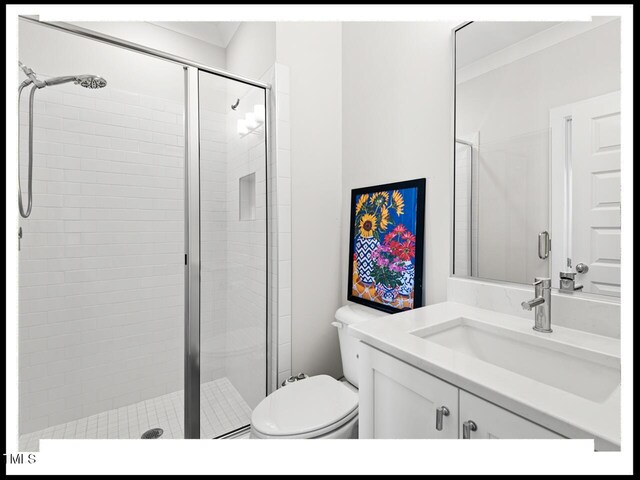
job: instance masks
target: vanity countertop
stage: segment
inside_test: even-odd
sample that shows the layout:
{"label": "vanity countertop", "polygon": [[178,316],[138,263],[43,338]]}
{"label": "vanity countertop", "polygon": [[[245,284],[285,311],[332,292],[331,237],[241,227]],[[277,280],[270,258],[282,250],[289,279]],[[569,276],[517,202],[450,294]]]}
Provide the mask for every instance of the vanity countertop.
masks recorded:
{"label": "vanity countertop", "polygon": [[544,340],[560,351],[576,347],[585,352],[607,357],[619,369],[620,341],[614,338],[597,335],[552,324],[553,333],[540,333],[533,330],[533,312],[530,320],[517,316],[500,313],[454,302],[445,302],[377,318],[349,326],[349,333],[360,340],[405,362],[569,438],[595,438],[597,449],[618,449],[620,444],[620,385],[609,395],[600,401],[589,399],[549,385],[431,341],[413,333],[463,318],[492,327],[498,327],[524,339],[534,341]]}

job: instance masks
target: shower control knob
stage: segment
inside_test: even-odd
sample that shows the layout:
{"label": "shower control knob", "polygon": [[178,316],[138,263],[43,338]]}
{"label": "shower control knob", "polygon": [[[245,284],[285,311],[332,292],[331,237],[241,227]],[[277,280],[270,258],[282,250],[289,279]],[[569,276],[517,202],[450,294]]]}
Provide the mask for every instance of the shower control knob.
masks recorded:
{"label": "shower control knob", "polygon": [[583,263],[578,263],[575,268],[578,273],[585,274],[589,271],[589,266]]}

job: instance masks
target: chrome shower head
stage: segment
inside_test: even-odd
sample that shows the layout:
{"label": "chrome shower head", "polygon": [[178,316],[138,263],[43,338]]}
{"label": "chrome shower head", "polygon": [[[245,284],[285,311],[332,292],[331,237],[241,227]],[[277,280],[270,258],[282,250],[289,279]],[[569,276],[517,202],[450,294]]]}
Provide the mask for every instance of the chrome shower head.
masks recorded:
{"label": "chrome shower head", "polygon": [[97,75],[84,74],[84,75],[63,76],[55,77],[43,80],[39,80],[33,70],[19,61],[19,66],[28,78],[20,84],[20,90],[32,83],[39,89],[48,86],[53,86],[72,82],[85,88],[92,89],[97,89],[105,87],[107,85],[107,81],[103,78]]}
{"label": "chrome shower head", "polygon": [[81,75],[76,78],[75,83],[85,88],[93,89],[97,89],[105,87],[107,85],[107,81],[103,78],[99,76],[95,75]]}
{"label": "chrome shower head", "polygon": [[102,77],[95,75],[79,75],[77,76],[68,76],[56,77],[44,80],[44,86],[53,86],[72,82],[85,88],[94,89],[104,88],[107,84],[107,81]]}

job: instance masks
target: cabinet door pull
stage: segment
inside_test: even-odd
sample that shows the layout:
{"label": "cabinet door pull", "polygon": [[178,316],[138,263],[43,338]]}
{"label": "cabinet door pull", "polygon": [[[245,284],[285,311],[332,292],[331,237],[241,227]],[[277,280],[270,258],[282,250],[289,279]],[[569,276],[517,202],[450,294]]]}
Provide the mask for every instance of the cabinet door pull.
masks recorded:
{"label": "cabinet door pull", "polygon": [[471,437],[471,432],[477,430],[477,426],[475,422],[471,420],[470,420],[463,423],[463,439],[470,439]]}
{"label": "cabinet door pull", "polygon": [[441,431],[443,428],[443,417],[445,416],[449,416],[450,412],[448,408],[445,406],[440,406],[442,407],[436,409],[436,430]]}

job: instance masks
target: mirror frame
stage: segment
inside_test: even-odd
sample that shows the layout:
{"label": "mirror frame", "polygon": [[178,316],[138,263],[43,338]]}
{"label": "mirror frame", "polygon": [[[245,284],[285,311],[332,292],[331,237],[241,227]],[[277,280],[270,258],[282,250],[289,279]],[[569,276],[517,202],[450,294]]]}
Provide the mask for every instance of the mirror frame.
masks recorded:
{"label": "mirror frame", "polygon": [[449,276],[452,277],[474,279],[480,279],[480,277],[475,277],[464,275],[455,275],[455,183],[456,149],[456,95],[457,91],[456,86],[456,35],[459,30],[474,22],[472,21],[465,21],[453,28],[451,37],[452,47],[451,45],[452,57],[452,79],[453,83],[452,102],[451,143],[450,180],[451,191],[450,198],[450,249]]}

